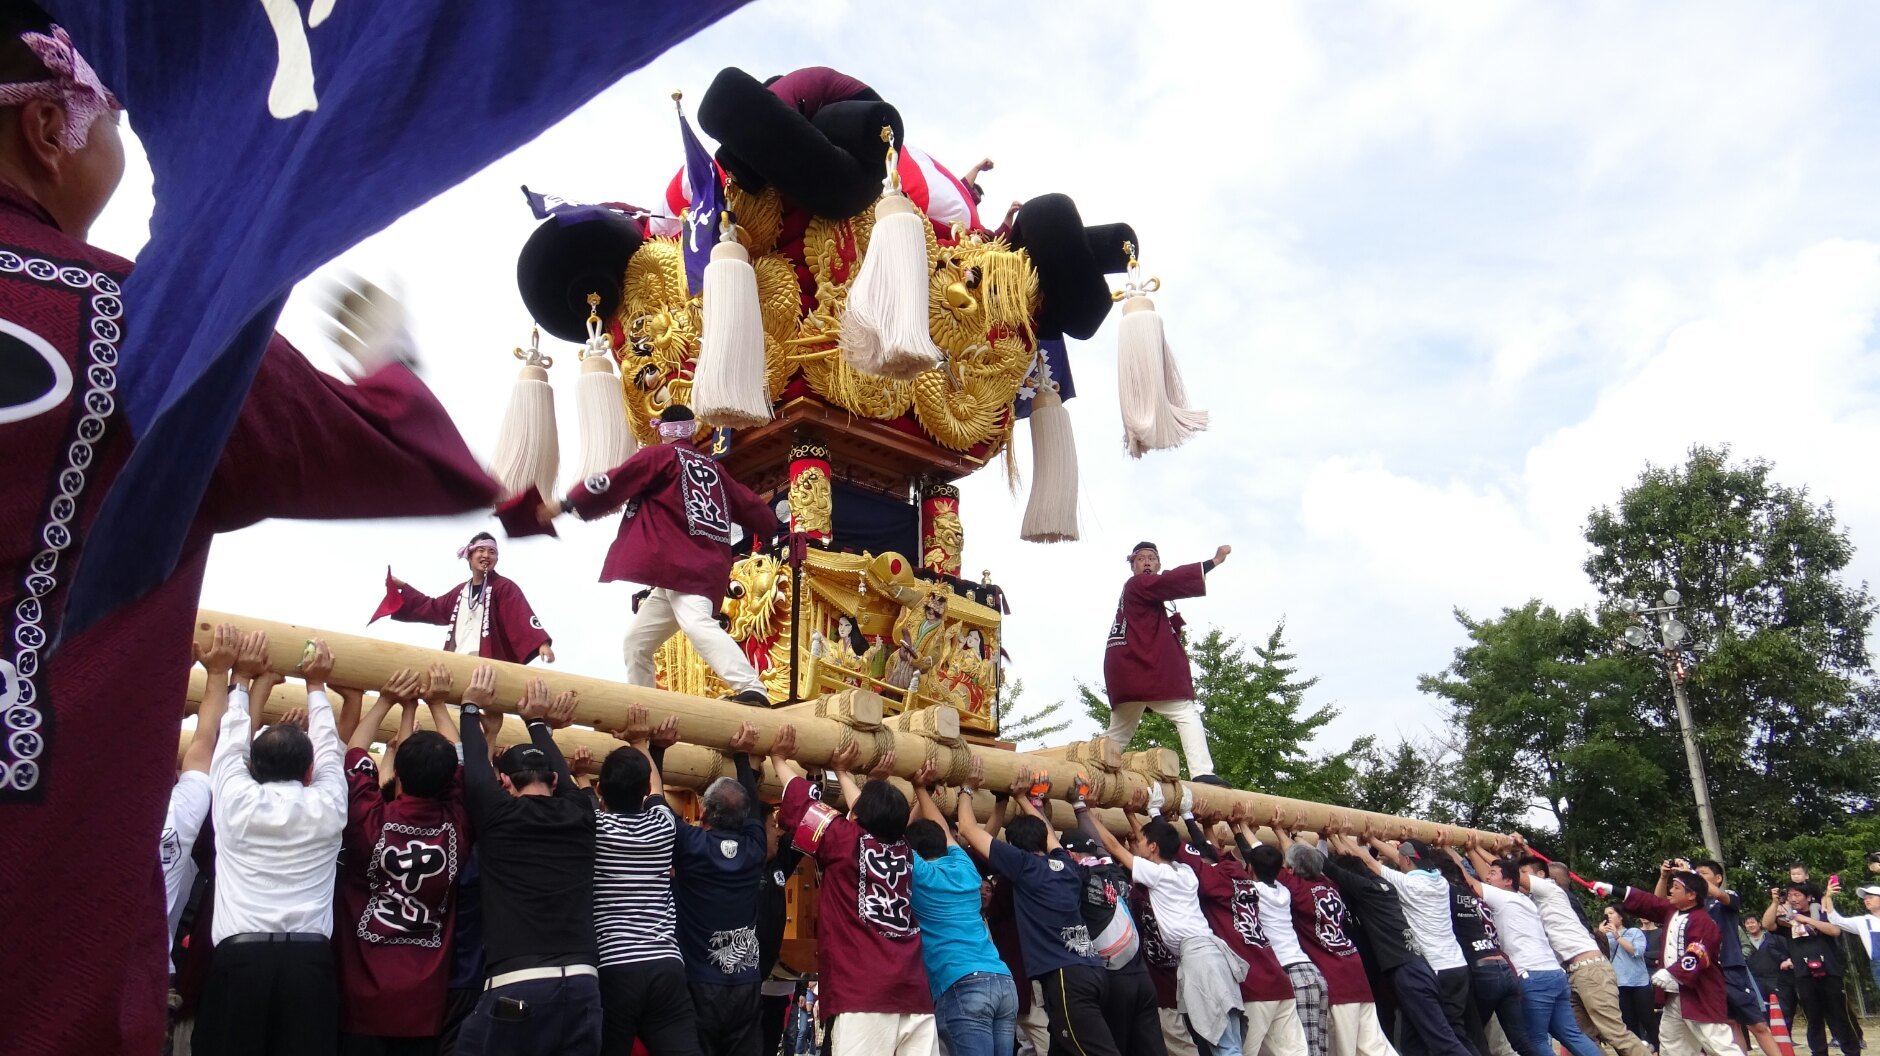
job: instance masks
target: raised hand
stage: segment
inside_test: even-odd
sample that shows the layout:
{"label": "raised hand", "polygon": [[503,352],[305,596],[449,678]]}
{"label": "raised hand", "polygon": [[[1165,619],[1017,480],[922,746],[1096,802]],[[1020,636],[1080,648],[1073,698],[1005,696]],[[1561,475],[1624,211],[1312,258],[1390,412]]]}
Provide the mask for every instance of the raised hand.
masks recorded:
{"label": "raised hand", "polygon": [[268,639],[266,633],[261,631],[253,631],[241,638],[232,670],[237,678],[251,680],[262,675],[267,671],[268,657]]}
{"label": "raised hand", "polygon": [[860,759],[860,743],[852,740],[840,746],[831,756],[828,764],[831,771],[838,773],[851,772]]}
{"label": "raised hand", "polygon": [[1218,546],[1213,558],[1213,563],[1217,567],[1226,561],[1232,550],[1231,546],[1227,545]]}
{"label": "raised hand", "polygon": [[652,747],[663,750],[671,747],[679,741],[680,737],[678,719],[676,715],[669,715],[652,730],[650,741]]}
{"label": "raised hand", "polygon": [[1009,790],[1013,796],[1022,797],[1028,797],[1035,778],[1035,772],[1027,768],[1019,768]]}
{"label": "raised hand", "polygon": [[546,682],[539,678],[533,678],[526,683],[524,695],[517,710],[525,721],[547,720],[550,706]]}
{"label": "raised hand", "polygon": [[1136,788],[1124,803],[1123,809],[1127,814],[1142,815],[1147,815],[1150,798],[1150,786]]}
{"label": "raised hand", "polygon": [[972,757],[966,779],[961,789],[969,793],[976,792],[983,783],[984,777],[984,761],[976,752]]}
{"label": "raised hand", "polygon": [[791,760],[797,750],[797,732],[794,725],[786,723],[777,732],[776,738],[771,746],[769,754],[773,760],[781,760],[787,763]]}
{"label": "raised hand", "polygon": [[285,711],[279,721],[281,725],[298,727],[304,731],[308,728],[308,716],[305,708],[290,708]]}
{"label": "raised hand", "polygon": [[1078,770],[1073,779],[1073,795],[1075,803],[1086,804],[1094,790],[1092,782],[1084,772]]}
{"label": "raised hand", "polygon": [[206,671],[225,678],[233,668],[240,649],[242,637],[233,624],[223,623],[214,627],[210,647],[198,657]]}
{"label": "raised hand", "polygon": [[882,753],[868,773],[869,780],[885,780],[893,775],[896,758],[896,753],[892,750]]}
{"label": "raised hand", "polygon": [[396,704],[401,704],[417,699],[424,690],[423,682],[415,672],[407,668],[400,668],[384,683],[380,690],[381,698]]}
{"label": "raised hand", "polygon": [[493,665],[483,664],[474,670],[468,686],[462,694],[462,703],[486,709],[492,705],[495,699],[496,685],[496,673]]}
{"label": "raised hand", "polygon": [[939,770],[936,761],[930,757],[925,759],[910,780],[914,787],[931,791],[938,782]]}
{"label": "raised hand", "polygon": [[587,746],[575,747],[566,759],[571,773],[581,773],[591,768],[593,763],[593,753]]}
{"label": "raised hand", "polygon": [[632,703],[627,706],[624,724],[614,734],[618,739],[638,747],[643,747],[648,744],[651,732],[651,725],[647,710],[642,704]]}
{"label": "raised hand", "polygon": [[747,720],[742,722],[728,743],[728,751],[735,753],[753,754],[757,748],[758,733],[754,724]]}
{"label": "raised hand", "polygon": [[453,680],[449,670],[445,665],[433,663],[429,666],[423,694],[423,699],[428,703],[450,703],[454,701],[453,688]]}
{"label": "raised hand", "polygon": [[323,687],[333,670],[335,659],[332,651],[324,639],[315,641],[312,655],[302,663],[302,675],[309,688]]}
{"label": "raised hand", "polygon": [[562,729],[572,724],[578,700],[578,692],[573,690],[564,690],[553,699],[546,712],[546,721],[551,729]]}

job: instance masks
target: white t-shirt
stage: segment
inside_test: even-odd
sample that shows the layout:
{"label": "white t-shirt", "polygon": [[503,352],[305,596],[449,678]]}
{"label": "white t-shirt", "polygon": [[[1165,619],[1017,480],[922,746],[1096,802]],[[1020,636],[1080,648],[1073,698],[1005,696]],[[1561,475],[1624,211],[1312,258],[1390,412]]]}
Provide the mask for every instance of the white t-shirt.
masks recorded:
{"label": "white t-shirt", "polygon": [[1256,882],[1255,889],[1258,896],[1258,910],[1261,927],[1282,967],[1310,961],[1299,943],[1293,924],[1290,889],[1277,883]]}
{"label": "white t-shirt", "polygon": [[453,651],[459,654],[480,655],[484,611],[488,601],[490,590],[486,582],[481,589],[474,589],[472,585],[466,584],[456,612],[453,630]]}
{"label": "white t-shirt", "polygon": [[182,772],[173,788],[159,844],[160,861],[164,876],[166,892],[169,937],[172,944],[198,870],[192,852],[198,835],[209,814],[211,801],[211,786],[208,774],[194,770]]}
{"label": "white t-shirt", "polygon": [[1560,963],[1564,964],[1573,958],[1589,952],[1600,952],[1597,944],[1570,904],[1569,897],[1552,879],[1534,877],[1529,882],[1528,893],[1540,914],[1550,943]]}
{"label": "white t-shirt", "polygon": [[1183,942],[1190,938],[1212,934],[1199,902],[1197,876],[1189,866],[1179,863],[1166,864],[1153,862],[1143,856],[1135,856],[1131,871],[1132,880],[1147,888],[1159,933],[1170,950],[1179,950]]}
{"label": "white t-shirt", "polygon": [[1828,921],[1846,931],[1852,931],[1859,935],[1861,943],[1871,957],[1880,960],[1880,918],[1870,914],[1849,917],[1830,910],[1827,915]]}
{"label": "white t-shirt", "polygon": [[1516,970],[1522,972],[1553,972],[1562,971],[1548,939],[1538,908],[1528,896],[1482,883],[1482,900],[1491,908],[1500,947]]}
{"label": "white t-shirt", "polygon": [[1417,939],[1425,960],[1434,972],[1465,967],[1467,963],[1455,935],[1450,913],[1451,895],[1448,882],[1434,870],[1421,870],[1405,873],[1386,867],[1380,875],[1395,887],[1408,922]]}

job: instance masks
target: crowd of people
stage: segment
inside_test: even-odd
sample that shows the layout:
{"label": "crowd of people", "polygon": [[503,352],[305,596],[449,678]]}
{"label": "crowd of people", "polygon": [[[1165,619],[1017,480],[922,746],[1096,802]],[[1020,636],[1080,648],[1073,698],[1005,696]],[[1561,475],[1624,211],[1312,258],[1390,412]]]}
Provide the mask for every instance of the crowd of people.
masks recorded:
{"label": "crowd of people", "polygon": [[[1763,912],[1748,911],[1717,861],[1665,861],[1651,888],[1582,880],[1512,837],[1496,842],[1396,839],[1331,818],[1313,839],[1295,838],[1305,820],[1209,814],[1150,785],[1126,805],[1126,837],[1096,821],[1086,780],[1060,792],[1076,823],[1059,831],[1048,777],[1026,772],[1009,788],[985,789],[978,760],[955,791],[941,789],[931,760],[911,777],[912,799],[892,780],[892,752],[857,779],[863,749],[851,739],[829,759],[836,799],[796,764],[796,730],[785,724],[763,749],[782,796],[774,808],[760,796],[759,730],[745,722],[729,743],[729,768],[698,795],[696,823],[684,820],[665,796],[664,757],[679,731],[633,706],[604,759],[581,747],[570,764],[552,734],[572,722],[577,700],[536,680],[497,710],[495,669],[483,665],[460,690],[443,667],[396,673],[367,708],[363,692],[327,687],[334,658],[319,642],[304,657],[305,707],[261,723],[274,686],[265,638],[219,625],[199,657],[208,680],[170,805],[162,846],[178,994],[175,1050],[207,1053],[778,1054],[1008,1056],[1507,1054],[1644,1055],[1779,1056],[1765,1013],[1771,994],[1787,1019],[1805,1018],[1810,1056],[1861,1051],[1843,1000],[1843,933],[1880,946],[1880,885],[1859,888],[1860,908],[1844,904],[1838,875],[1818,888],[1799,866]],[[822,1031],[790,1029],[810,1003],[804,980],[781,964],[788,880],[807,859],[819,870],[814,994]],[[1608,903],[1592,922],[1575,884]],[[518,714],[523,728],[501,736],[504,712]]]}

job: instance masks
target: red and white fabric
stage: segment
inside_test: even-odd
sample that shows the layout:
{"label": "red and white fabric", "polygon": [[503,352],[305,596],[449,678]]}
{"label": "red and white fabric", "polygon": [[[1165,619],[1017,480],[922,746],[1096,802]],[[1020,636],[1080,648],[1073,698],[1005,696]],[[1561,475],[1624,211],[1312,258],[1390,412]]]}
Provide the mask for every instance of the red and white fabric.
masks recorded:
{"label": "red and white fabric", "polygon": [[[907,146],[898,154],[897,169],[904,194],[931,220],[949,228],[957,222],[969,230],[982,229],[974,200],[968,190],[958,178],[931,156],[917,147]],[[693,193],[682,164],[669,182],[664,198],[670,217],[677,218],[688,208]],[[649,233],[656,237],[676,237],[682,226],[677,219],[648,217]]]}

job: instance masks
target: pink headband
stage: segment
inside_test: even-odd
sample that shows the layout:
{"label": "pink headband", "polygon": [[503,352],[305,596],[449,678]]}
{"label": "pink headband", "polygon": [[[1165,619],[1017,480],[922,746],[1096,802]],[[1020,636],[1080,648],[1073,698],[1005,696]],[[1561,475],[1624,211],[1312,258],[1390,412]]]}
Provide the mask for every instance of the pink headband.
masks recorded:
{"label": "pink headband", "polygon": [[49,80],[0,85],[0,106],[16,106],[32,100],[43,100],[61,104],[67,112],[67,121],[61,138],[67,149],[78,150],[84,147],[91,127],[98,116],[121,108],[116,97],[101,84],[91,66],[77,51],[65,29],[55,25],[50,35],[28,32],[20,37],[53,75]]}
{"label": "pink headband", "polygon": [[691,420],[683,421],[662,421],[658,423],[658,431],[661,436],[666,438],[683,439],[691,436],[695,432],[696,422]]}
{"label": "pink headband", "polygon": [[458,550],[456,556],[460,559],[464,559],[477,550],[486,548],[496,555],[498,549],[494,540],[482,539],[466,545]]}

